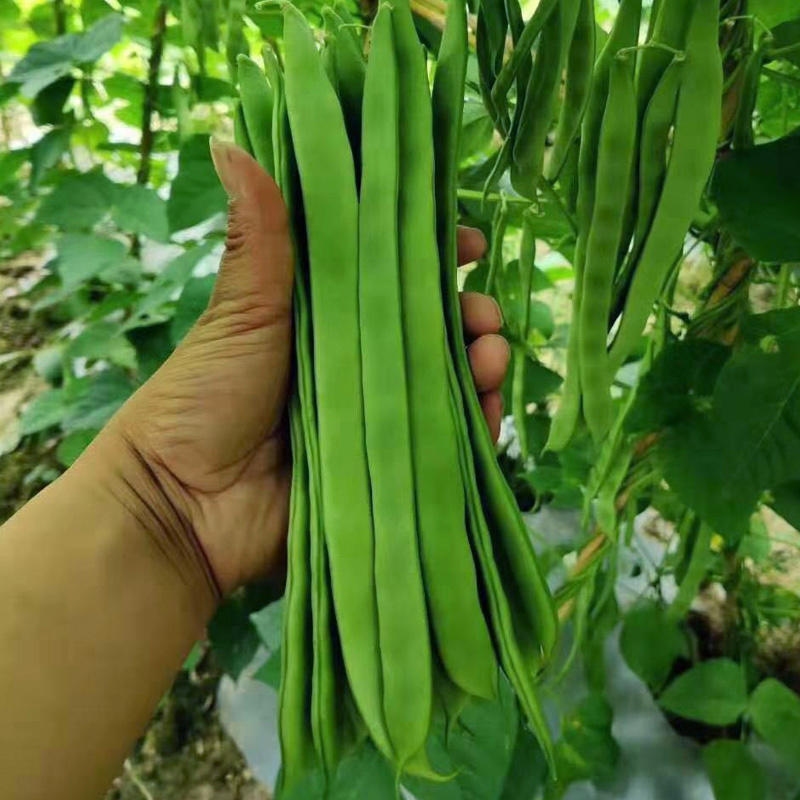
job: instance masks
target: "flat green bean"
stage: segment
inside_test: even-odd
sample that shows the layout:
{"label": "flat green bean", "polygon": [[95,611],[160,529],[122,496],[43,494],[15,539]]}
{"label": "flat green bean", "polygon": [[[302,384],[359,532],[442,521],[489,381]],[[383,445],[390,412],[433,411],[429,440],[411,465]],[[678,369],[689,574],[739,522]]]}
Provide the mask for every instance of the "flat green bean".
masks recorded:
{"label": "flat green bean", "polygon": [[526,23],[516,42],[512,53],[497,76],[491,93],[493,102],[497,104],[501,103],[509,91],[519,71],[530,57],[530,53],[537,38],[542,31],[546,23],[557,7],[559,0],[541,0],[533,14]]}
{"label": "flat green bean", "polygon": [[620,325],[610,352],[610,366],[613,375],[636,346],[658,295],[674,261],[675,253],[680,250],[698,206],[714,163],[721,122],[722,66],[718,43],[719,25],[719,0],[696,0],[687,39],[686,58],[678,101],[672,147],[662,192],[649,235],[637,264]]}
{"label": "flat green bean", "polygon": [[272,140],[273,94],[262,69],[248,55],[240,54],[237,58],[239,87],[243,113],[249,140],[251,142],[255,158],[264,169],[271,174],[275,172]]}
{"label": "flat green bean", "polygon": [[634,46],[637,40],[641,16],[641,0],[622,0],[611,32],[596,62],[589,101],[583,118],[578,168],[578,196],[577,201],[578,235],[573,263],[575,282],[567,355],[567,370],[561,404],[552,423],[546,449],[554,451],[562,450],[570,441],[580,416],[581,402],[579,347],[579,329],[583,287],[583,272],[587,241],[594,209],[599,135],[607,97],[611,62],[621,49]]}
{"label": "flat green bean", "polygon": [[302,15],[288,3],[284,8],[285,81],[287,106],[302,191],[311,274],[311,303],[314,333],[314,373],[317,394],[326,400],[317,407],[322,493],[322,516],[329,557],[334,604],[345,666],[356,704],[375,743],[384,754],[392,755],[384,718],[374,567],[374,547],[365,441],[359,434],[364,428],[358,300],[358,202],[353,161],[343,116],[337,96],[327,79],[310,30]]}
{"label": "flat green bean", "polygon": [[570,149],[578,137],[582,119],[589,101],[595,56],[596,24],[594,10],[594,0],[581,0],[575,25],[573,38],[569,48],[564,96],[554,139],[554,143],[545,177],[552,181],[557,179],[567,159]]}
{"label": "flat green bean", "polygon": [[400,171],[398,224],[403,318],[419,540],[431,621],[440,662],[452,682],[467,692],[484,698],[494,696],[497,669],[491,641],[478,596],[477,577],[466,528],[464,487],[458,464],[458,441],[449,403],[448,358],[436,235],[435,203],[433,194],[434,166],[431,105],[424,52],[420,48],[408,0],[396,0],[393,15],[399,79]]}
{"label": "flat green bean", "polygon": [[481,495],[484,499],[487,517],[498,543],[497,552],[508,568],[508,575],[520,599],[518,619],[533,631],[531,638],[537,659],[547,659],[555,645],[558,625],[550,594],[540,570],[527,529],[497,461],[492,440],[477,395],[465,348],[457,281],[457,249],[456,245],[458,140],[460,135],[467,56],[467,39],[464,0],[451,0],[433,87],[435,166],[438,235],[450,348],[467,413],[469,436],[476,454]]}
{"label": "flat green bean", "polygon": [[636,98],[633,77],[634,58],[629,54],[616,56],[611,66],[609,92],[600,134],[597,162],[596,194],[591,225],[587,242],[579,325],[579,345],[580,377],[583,394],[584,414],[592,436],[599,442],[606,436],[612,420],[612,407],[606,345],[616,259],[623,233],[624,213],[634,168],[637,128]]}
{"label": "flat green bean", "polygon": [[637,223],[634,238],[634,263],[643,246],[652,223],[666,172],[670,132],[672,128],[683,69],[683,57],[676,57],[665,71],[649,103],[643,120],[639,158],[639,185]]}
{"label": "flat green bean", "polygon": [[542,174],[547,135],[551,127],[561,72],[562,14],[560,9],[551,15],[545,25],[535,57],[526,92],[519,129],[514,140],[511,164],[511,181],[515,190],[522,195],[535,200],[538,183]]}
{"label": "flat green bean", "polygon": [[390,7],[381,6],[372,29],[372,40],[364,88],[359,236],[359,280],[358,291],[366,448],[371,489],[375,560],[374,565],[378,614],[379,644],[383,677],[383,703],[386,725],[397,763],[401,766],[423,747],[428,734],[432,705],[432,666],[426,605],[417,536],[413,468],[399,273],[398,208],[399,155],[398,80]]}

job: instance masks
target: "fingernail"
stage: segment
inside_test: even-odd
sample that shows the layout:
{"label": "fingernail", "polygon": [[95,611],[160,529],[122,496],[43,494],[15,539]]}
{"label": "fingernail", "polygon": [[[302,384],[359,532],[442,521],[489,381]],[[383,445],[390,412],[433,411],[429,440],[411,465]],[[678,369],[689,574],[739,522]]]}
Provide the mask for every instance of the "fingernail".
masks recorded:
{"label": "fingernail", "polygon": [[239,157],[247,154],[236,145],[222,141],[212,136],[210,140],[210,149],[213,163],[218,176],[229,198],[233,200],[242,199],[245,194],[245,182],[243,178],[242,165],[246,164],[246,159]]}
{"label": "fingernail", "polygon": [[499,327],[502,328],[504,322],[503,317],[502,310],[498,302],[495,298],[490,295],[490,298],[494,306]]}

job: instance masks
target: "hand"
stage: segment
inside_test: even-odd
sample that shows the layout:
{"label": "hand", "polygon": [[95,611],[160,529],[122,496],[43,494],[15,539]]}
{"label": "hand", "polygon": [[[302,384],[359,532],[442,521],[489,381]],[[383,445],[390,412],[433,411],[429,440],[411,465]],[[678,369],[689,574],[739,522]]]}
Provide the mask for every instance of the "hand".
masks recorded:
{"label": "hand", "polygon": [[[212,151],[219,176],[231,199],[226,248],[210,306],[166,363],[125,406],[110,425],[155,480],[184,529],[195,537],[223,594],[277,569],[283,554],[287,528],[291,464],[285,416],[292,350],[292,300],[293,262],[286,210],[277,186],[249,155],[237,147],[213,142]],[[467,292],[461,299],[472,369],[491,431],[497,438],[503,409],[500,391],[509,360],[509,345],[498,334],[502,319],[496,302],[485,296]],[[459,232],[459,257],[462,264],[476,260],[486,248],[481,232],[463,228]]]}

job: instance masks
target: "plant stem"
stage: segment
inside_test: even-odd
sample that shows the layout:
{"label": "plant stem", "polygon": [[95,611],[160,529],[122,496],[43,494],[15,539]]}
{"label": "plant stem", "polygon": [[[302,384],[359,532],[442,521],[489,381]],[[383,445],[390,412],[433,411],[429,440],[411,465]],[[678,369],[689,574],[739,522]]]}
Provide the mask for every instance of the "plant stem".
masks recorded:
{"label": "plant stem", "polygon": [[791,287],[791,279],[794,267],[792,263],[782,264],[780,270],[776,293],[775,308],[780,309],[785,308],[789,306],[789,294]]}
{"label": "plant stem", "polygon": [[63,0],[54,0],[53,10],[54,10],[55,25],[56,35],[59,36],[66,34],[66,12]]}
{"label": "plant stem", "polygon": [[483,191],[467,189],[458,189],[458,198],[462,200],[469,200],[484,201],[494,203],[505,202],[512,205],[521,205],[530,206],[530,201],[524,198],[518,197],[511,197],[498,194],[490,194],[484,195]]}
{"label": "plant stem", "polygon": [[154,30],[151,40],[151,51],[148,70],[148,78],[143,105],[141,131],[140,154],[140,163],[137,175],[137,183],[145,185],[149,182],[151,167],[151,159],[154,140],[154,136],[152,124],[158,97],[158,85],[159,74],[163,53],[166,25],[167,3],[163,0],[159,4],[155,15]]}

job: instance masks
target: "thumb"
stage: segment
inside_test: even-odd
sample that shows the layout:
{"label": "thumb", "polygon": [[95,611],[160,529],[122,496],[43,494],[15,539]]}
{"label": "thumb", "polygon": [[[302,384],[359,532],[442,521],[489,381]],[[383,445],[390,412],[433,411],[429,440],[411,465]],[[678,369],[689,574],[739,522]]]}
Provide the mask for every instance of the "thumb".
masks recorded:
{"label": "thumb", "polygon": [[293,259],[287,213],[280,191],[274,181],[249,154],[235,145],[222,142],[212,137],[210,141],[212,158],[219,178],[230,199],[226,247],[210,307],[219,313],[246,314],[245,324],[268,324],[291,314]]}

